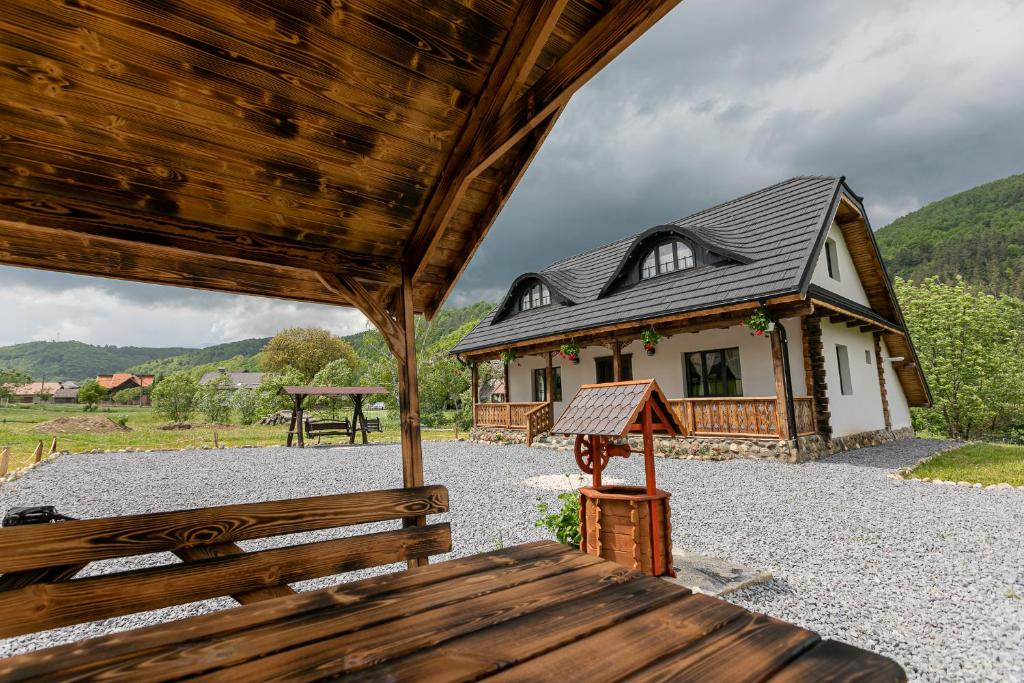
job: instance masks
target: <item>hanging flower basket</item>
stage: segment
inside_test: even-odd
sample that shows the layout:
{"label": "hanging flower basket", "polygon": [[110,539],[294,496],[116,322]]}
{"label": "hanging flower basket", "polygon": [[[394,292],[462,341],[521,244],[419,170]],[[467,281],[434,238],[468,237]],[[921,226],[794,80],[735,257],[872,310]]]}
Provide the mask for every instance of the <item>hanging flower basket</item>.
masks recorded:
{"label": "hanging flower basket", "polygon": [[505,350],[500,352],[500,358],[502,362],[506,365],[510,364],[516,360],[517,356],[514,350]]}
{"label": "hanging flower basket", "polygon": [[767,315],[763,308],[756,311],[741,324],[749,329],[752,336],[763,336],[767,333],[771,333],[775,328],[775,324]]}
{"label": "hanging flower basket", "polygon": [[575,342],[568,342],[561,345],[559,352],[561,357],[567,359],[574,364],[579,364],[580,348]]}
{"label": "hanging flower basket", "polygon": [[655,355],[656,346],[660,341],[661,335],[652,328],[649,328],[642,331],[640,335],[640,339],[648,356],[652,356]]}

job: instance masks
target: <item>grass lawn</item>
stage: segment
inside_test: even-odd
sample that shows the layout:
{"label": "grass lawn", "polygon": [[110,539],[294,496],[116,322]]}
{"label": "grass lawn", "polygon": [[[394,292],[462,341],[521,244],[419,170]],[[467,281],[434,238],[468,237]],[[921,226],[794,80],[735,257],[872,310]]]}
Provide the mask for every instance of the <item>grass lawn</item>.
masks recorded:
{"label": "grass lawn", "polygon": [[[123,417],[130,431],[103,433],[76,433],[56,434],[58,450],[74,452],[94,449],[115,450],[131,447],[145,449],[174,449],[213,446],[215,430],[219,444],[228,446],[285,444],[287,425],[215,426],[205,424],[199,416],[192,420],[193,429],[184,430],[162,430],[158,428],[167,423],[149,407],[104,407],[93,413],[85,413],[79,405],[10,405],[0,407],[0,448],[7,447],[11,449],[10,467],[12,471],[30,464],[32,453],[38,441],[44,441],[44,454],[48,451],[53,435],[34,430],[34,425],[64,416],[94,415],[108,417],[116,421]],[[398,419],[385,411],[379,412],[367,411],[367,417],[382,417],[383,433],[369,433],[369,440],[375,443],[399,442],[400,438]],[[423,440],[446,440],[455,437],[452,429],[422,428]],[[324,443],[339,443],[341,438],[324,439]]]}
{"label": "grass lawn", "polygon": [[918,477],[936,478],[951,481],[964,481],[986,485],[1001,483],[1006,483],[1016,486],[1024,486],[1024,446],[1018,446],[981,443],[966,446],[943,453],[928,462],[918,466],[912,470],[911,475]]}

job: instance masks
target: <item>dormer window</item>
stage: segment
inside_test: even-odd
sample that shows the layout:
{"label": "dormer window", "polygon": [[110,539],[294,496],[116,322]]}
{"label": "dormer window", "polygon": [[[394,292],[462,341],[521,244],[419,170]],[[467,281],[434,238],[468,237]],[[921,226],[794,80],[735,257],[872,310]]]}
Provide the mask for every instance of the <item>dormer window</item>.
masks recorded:
{"label": "dormer window", "polygon": [[520,310],[524,311],[548,305],[551,303],[551,299],[550,292],[547,286],[541,283],[538,283],[526,289],[525,289],[520,301]]}
{"label": "dormer window", "polygon": [[640,279],[642,280],[677,271],[692,268],[695,264],[694,252],[690,246],[681,240],[673,240],[656,245],[645,255],[640,264]]}

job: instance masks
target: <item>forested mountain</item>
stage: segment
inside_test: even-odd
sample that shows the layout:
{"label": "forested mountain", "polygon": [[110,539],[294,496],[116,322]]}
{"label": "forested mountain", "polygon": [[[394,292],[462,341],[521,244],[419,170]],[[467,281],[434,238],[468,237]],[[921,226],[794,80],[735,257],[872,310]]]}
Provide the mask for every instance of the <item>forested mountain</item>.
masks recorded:
{"label": "forested mountain", "polygon": [[935,202],[896,220],[875,234],[891,273],[917,282],[934,274],[944,281],[953,281],[959,273],[967,283],[993,294],[1007,294],[1020,298],[1024,295],[1024,174],[991,182]]}
{"label": "forested mountain", "polygon": [[[61,342],[33,342],[0,348],[0,368],[16,369],[26,373],[36,380],[85,379],[104,373],[131,371],[131,372],[169,375],[186,369],[196,374],[222,367],[232,370],[261,370],[259,354],[270,338],[254,338],[197,349],[181,348],[153,348],[94,346],[75,341]],[[474,323],[487,314],[493,304],[479,303],[461,308],[450,308],[440,311],[433,321],[417,318],[417,346],[421,351],[435,345],[437,341],[470,322]],[[368,330],[345,337],[365,363],[373,363],[386,349],[377,330]]]}
{"label": "forested mountain", "polygon": [[91,345],[76,341],[50,342],[46,340],[19,344],[0,348],[0,367],[15,369],[25,373],[38,381],[79,380],[94,377],[98,374],[118,372],[144,361],[175,356],[192,350],[183,347],[161,348],[101,346]]}

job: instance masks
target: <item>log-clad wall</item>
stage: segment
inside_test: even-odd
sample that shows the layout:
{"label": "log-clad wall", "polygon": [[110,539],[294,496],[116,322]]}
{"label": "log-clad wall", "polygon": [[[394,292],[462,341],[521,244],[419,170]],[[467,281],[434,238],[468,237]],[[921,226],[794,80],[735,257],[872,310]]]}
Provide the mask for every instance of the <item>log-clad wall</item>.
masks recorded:
{"label": "log-clad wall", "polygon": [[886,430],[891,429],[891,421],[884,370],[884,360],[881,349],[881,333],[875,331],[874,336],[874,352],[881,397],[881,402]]}
{"label": "log-clad wall", "polygon": [[818,435],[827,441],[831,439],[832,435],[829,406],[828,390],[825,378],[825,361],[821,337],[821,321],[819,316],[811,315],[803,318],[803,336],[805,347],[805,368],[807,369],[806,380],[809,384],[809,392],[814,401]]}

